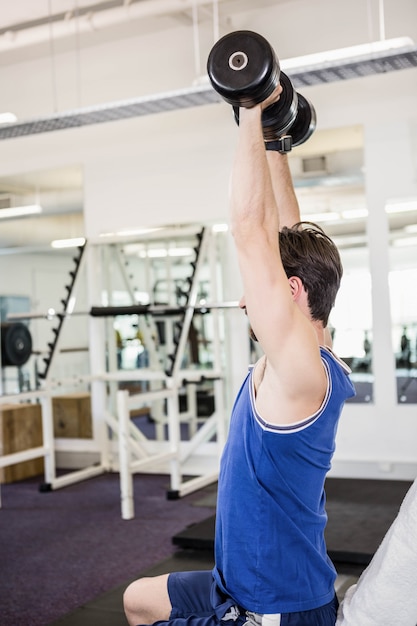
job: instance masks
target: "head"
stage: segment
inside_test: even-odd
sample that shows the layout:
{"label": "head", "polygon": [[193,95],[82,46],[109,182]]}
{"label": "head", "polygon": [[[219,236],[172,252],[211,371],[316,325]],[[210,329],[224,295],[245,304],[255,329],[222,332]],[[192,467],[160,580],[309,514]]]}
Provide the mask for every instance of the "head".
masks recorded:
{"label": "head", "polygon": [[290,228],[284,227],[279,234],[280,253],[284,269],[288,278],[296,276],[301,280],[307,295],[307,300],[310,313],[313,320],[322,322],[326,328],[331,309],[334,305],[337,293],[339,289],[343,270],[339,253],[334,243],[319,226],[309,222],[299,222]]}

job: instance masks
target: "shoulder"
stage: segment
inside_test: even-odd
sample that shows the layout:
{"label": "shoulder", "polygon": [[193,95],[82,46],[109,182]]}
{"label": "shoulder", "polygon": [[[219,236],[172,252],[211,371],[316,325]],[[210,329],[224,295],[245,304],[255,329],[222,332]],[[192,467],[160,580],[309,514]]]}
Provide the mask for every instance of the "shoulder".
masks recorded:
{"label": "shoulder", "polygon": [[291,371],[289,363],[289,372],[284,376],[280,376],[265,357],[264,363],[259,362],[254,373],[254,382],[257,386],[255,396],[256,410],[264,420],[272,424],[292,424],[304,420],[319,410],[328,392],[329,384],[328,372],[319,355],[319,367],[315,363],[309,373],[306,369],[301,377],[296,369],[293,373],[293,380],[291,380]]}

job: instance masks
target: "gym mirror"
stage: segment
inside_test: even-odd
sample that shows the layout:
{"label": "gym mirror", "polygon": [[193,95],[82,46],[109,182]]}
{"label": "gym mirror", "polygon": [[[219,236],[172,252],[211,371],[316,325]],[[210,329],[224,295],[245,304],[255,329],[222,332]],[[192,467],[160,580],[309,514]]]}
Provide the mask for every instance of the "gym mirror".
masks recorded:
{"label": "gym mirror", "polygon": [[[78,166],[52,170],[38,171],[0,178],[0,273],[1,277],[0,304],[2,331],[2,348],[9,347],[8,351],[2,350],[1,393],[12,393],[36,389],[38,373],[44,369],[44,359],[47,354],[47,345],[51,340],[51,321],[35,317],[10,319],[11,315],[22,316],[26,313],[45,315],[47,311],[56,313],[62,309],[61,299],[65,296],[65,286],[68,282],[74,248],[66,247],[52,247],[65,245],[65,240],[84,237],[83,211],[83,180],[82,169]],[[30,348],[25,341],[24,329],[20,328],[21,335],[13,339],[12,332],[18,332],[17,324],[24,324],[29,331],[32,341],[30,358],[26,358],[24,352]],[[78,329],[77,340],[87,347],[86,333]],[[77,359],[79,367],[83,360],[80,354]]]}
{"label": "gym mirror", "polygon": [[369,257],[366,232],[367,214],[363,168],[363,129],[359,126],[316,131],[310,139],[291,153],[290,162],[300,206],[302,219],[319,224],[338,246],[344,267],[344,275],[335,306],[330,317],[330,328],[332,333],[334,350],[351,367],[357,395],[348,402],[369,402],[373,401],[371,278],[369,268]]}
{"label": "gym mirror", "polygon": [[417,403],[417,297],[415,287],[417,280],[417,259],[416,255],[417,241],[417,198],[403,198],[396,200],[390,200],[385,207],[388,218],[390,230],[390,267],[389,284],[392,322],[392,341],[395,358],[396,369],[397,399],[400,404]]}

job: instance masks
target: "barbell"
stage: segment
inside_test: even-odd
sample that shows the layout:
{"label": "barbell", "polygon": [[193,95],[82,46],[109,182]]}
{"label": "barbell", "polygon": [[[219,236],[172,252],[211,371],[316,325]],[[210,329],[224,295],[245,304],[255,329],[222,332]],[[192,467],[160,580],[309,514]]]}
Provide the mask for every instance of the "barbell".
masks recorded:
{"label": "barbell", "polygon": [[279,100],[265,109],[262,115],[263,134],[266,142],[274,141],[290,135],[289,149],[305,142],[316,129],[316,112],[310,101],[295,90],[289,77],[281,71],[279,61],[274,50],[266,39],[260,34],[246,30],[239,30],[228,34],[219,39],[208,54],[207,69],[210,82],[217,93],[228,103],[232,105],[236,123],[239,123],[239,107],[249,108],[264,101],[280,82],[283,89]]}

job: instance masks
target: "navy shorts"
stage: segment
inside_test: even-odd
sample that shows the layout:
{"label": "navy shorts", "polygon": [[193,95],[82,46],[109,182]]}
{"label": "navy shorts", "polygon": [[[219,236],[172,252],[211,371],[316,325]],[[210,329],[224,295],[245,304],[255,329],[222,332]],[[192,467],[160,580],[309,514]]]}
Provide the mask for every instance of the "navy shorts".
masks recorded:
{"label": "navy shorts", "polygon": [[[244,610],[236,606],[232,598],[224,595],[217,586],[210,571],[179,572],[170,574],[168,581],[168,591],[172,607],[172,611],[168,622],[157,622],[157,624],[168,624],[172,626],[220,626],[242,626],[248,620]],[[334,599],[329,603],[321,607],[307,611],[288,613],[281,615],[280,626],[334,626],[336,621],[338,605],[336,594]]]}

